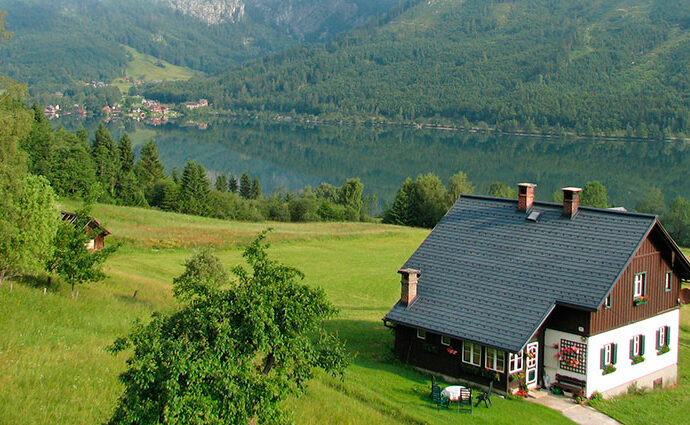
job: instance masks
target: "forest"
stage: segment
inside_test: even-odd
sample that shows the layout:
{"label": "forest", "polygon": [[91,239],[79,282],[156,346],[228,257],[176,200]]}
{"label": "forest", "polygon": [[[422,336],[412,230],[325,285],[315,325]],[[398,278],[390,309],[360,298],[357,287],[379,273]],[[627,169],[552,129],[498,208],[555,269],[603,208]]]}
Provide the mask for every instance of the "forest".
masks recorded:
{"label": "forest", "polygon": [[690,105],[686,95],[690,87],[690,4],[684,1],[636,0],[615,1],[603,0],[526,0],[490,2],[471,0],[464,2],[424,2],[410,8],[388,22],[375,22],[351,31],[327,43],[297,47],[235,66],[212,78],[157,85],[146,92],[146,96],[173,103],[205,96],[219,107],[238,112],[311,117],[335,121],[418,123],[533,133],[603,135],[657,139],[688,136],[690,123]]}

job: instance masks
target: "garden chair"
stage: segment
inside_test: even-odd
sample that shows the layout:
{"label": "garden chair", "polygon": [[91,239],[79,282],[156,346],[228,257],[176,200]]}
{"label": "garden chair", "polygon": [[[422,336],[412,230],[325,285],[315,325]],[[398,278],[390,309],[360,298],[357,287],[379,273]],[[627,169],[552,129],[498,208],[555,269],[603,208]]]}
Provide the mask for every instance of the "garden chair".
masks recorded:
{"label": "garden chair", "polygon": [[489,387],[488,391],[484,392],[476,398],[475,408],[476,407],[478,407],[481,402],[484,401],[485,405],[487,408],[491,407],[492,402],[490,398],[493,387],[493,381],[491,381]]}
{"label": "garden chair", "polygon": [[441,387],[435,384],[432,387],[432,393],[431,395],[432,401],[436,406],[438,411],[442,407],[449,407],[449,399],[445,397],[441,394]]}
{"label": "garden chair", "polygon": [[472,390],[469,388],[463,388],[460,393],[460,397],[458,399],[458,412],[468,413],[472,413],[473,407],[473,403]]}

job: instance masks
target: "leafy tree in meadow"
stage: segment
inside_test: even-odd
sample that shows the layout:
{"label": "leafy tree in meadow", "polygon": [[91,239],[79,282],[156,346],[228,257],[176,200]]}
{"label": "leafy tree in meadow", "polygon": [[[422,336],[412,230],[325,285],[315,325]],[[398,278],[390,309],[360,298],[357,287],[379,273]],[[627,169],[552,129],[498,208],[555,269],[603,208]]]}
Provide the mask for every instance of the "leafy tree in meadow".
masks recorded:
{"label": "leafy tree in meadow", "polygon": [[449,181],[448,190],[448,209],[457,201],[461,194],[466,193],[466,194],[473,193],[475,188],[470,181],[469,183],[467,176],[464,172],[460,171],[451,177]]}
{"label": "leafy tree in meadow", "polygon": [[87,224],[90,219],[88,209],[82,209],[76,213],[77,217],[74,223],[66,221],[61,222],[53,240],[54,251],[52,256],[47,257],[46,266],[49,272],[57,274],[62,280],[71,286],[71,296],[74,297],[76,285],[99,281],[105,278],[102,267],[107,258],[119,248],[116,244],[110,244],[98,251],[91,251],[86,248],[89,241],[97,236],[92,230],[88,229]]}
{"label": "leafy tree in meadow", "polygon": [[209,204],[210,184],[206,176],[206,172],[203,166],[197,164],[193,161],[189,161],[183,170],[177,204],[177,210],[182,213],[200,215],[207,215],[209,212]]}
{"label": "leafy tree in meadow", "polygon": [[517,198],[517,191],[503,182],[494,182],[489,185],[488,194],[491,196],[507,198]]}
{"label": "leafy tree in meadow", "polygon": [[665,203],[665,198],[661,190],[661,189],[655,187],[647,191],[642,199],[636,203],[635,207],[635,211],[653,214],[660,215],[664,212],[666,201]]}
{"label": "leafy tree in meadow", "polygon": [[58,226],[58,218],[54,192],[45,177],[28,174],[25,178],[24,184],[12,200],[14,204],[12,217],[16,220],[9,229],[0,221],[2,236],[0,240],[0,286],[5,278],[30,273],[38,273],[44,269],[43,259],[51,255],[53,249],[52,242]]}
{"label": "leafy tree in meadow", "polygon": [[108,196],[113,199],[116,197],[115,188],[120,170],[120,153],[110,133],[101,122],[92,141],[92,155],[95,163],[96,175],[102,187]]}
{"label": "leafy tree in meadow", "polygon": [[584,187],[580,197],[580,204],[584,206],[590,206],[600,208],[607,208],[609,205],[609,201],[606,188],[603,184],[598,181],[591,181],[586,183],[585,187]]}
{"label": "leafy tree in meadow", "polygon": [[690,247],[690,202],[684,198],[679,196],[669,205],[669,209],[661,218],[662,223],[667,230],[678,244],[685,247]]}
{"label": "leafy tree in meadow", "polygon": [[251,188],[251,199],[260,199],[262,194],[262,191],[258,177],[254,177],[252,181]]}
{"label": "leafy tree in meadow", "polygon": [[431,228],[441,219],[448,209],[447,198],[448,200],[448,194],[439,177],[430,172],[429,174],[418,176],[413,187],[411,200],[412,218],[411,226]]}
{"label": "leafy tree in meadow", "polygon": [[238,181],[237,181],[236,177],[232,174],[231,173],[228,185],[228,191],[233,193],[237,193],[239,189]]}
{"label": "leafy tree in meadow", "polygon": [[223,174],[219,174],[216,179],[215,184],[215,189],[220,192],[227,192],[228,190],[228,181],[227,176]]}
{"label": "leafy tree in meadow", "polygon": [[300,283],[302,272],[268,258],[263,233],[248,246],[243,255],[250,267],[250,271],[238,266],[233,269],[238,281],[230,283],[218,259],[207,252],[199,253],[187,262],[185,272],[174,280],[174,294],[182,308],[171,314],[156,313],[149,323],[136,325],[129,335],[116,341],[110,348],[114,354],[133,348],[127,370],[119,376],[124,389],[109,423],[142,425],[163,423],[172,425],[191,424],[285,424],[290,422],[284,401],[302,393],[315,368],[320,368],[336,376],[342,376],[346,363],[344,346],[338,338],[324,329],[324,322],[336,314],[336,310],[327,299],[323,290]]}
{"label": "leafy tree in meadow", "polygon": [[247,199],[251,199],[251,180],[248,174],[246,172],[241,175],[240,180],[239,193],[242,198]]}
{"label": "leafy tree in meadow", "polygon": [[339,204],[345,207],[347,220],[353,221],[357,221],[362,218],[363,200],[362,196],[363,194],[364,186],[359,178],[349,178],[337,191]]}

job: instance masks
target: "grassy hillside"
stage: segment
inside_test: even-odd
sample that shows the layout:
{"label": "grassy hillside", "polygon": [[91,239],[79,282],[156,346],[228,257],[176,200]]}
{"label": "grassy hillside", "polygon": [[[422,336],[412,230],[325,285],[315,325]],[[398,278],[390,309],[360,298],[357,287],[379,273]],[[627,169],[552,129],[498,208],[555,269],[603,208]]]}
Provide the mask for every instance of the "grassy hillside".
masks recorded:
{"label": "grassy hillside", "polygon": [[210,80],[154,88],[149,95],[178,100],[198,97],[198,91],[229,109],[317,115],[329,119],[381,120],[494,127],[506,131],[547,131],[559,134],[565,131],[588,135],[601,133],[656,138],[674,134],[690,134],[690,104],[686,95],[690,86],[690,5],[682,0],[526,0],[504,1],[467,0],[421,2],[387,24],[354,31],[325,46],[310,46],[243,65]]}
{"label": "grassy hillside", "polygon": [[470,417],[450,411],[437,412],[428,401],[429,379],[391,357],[392,334],[382,326],[381,319],[399,295],[399,281],[395,271],[424,238],[427,230],[361,223],[288,224],[278,223],[236,223],[126,207],[96,206],[94,213],[114,235],[108,241],[119,240],[125,245],[107,264],[108,280],[82,287],[77,300],[70,300],[67,285],[56,284],[43,296],[44,280],[23,282],[10,293],[6,285],[0,289],[0,404],[0,424],[65,424],[100,423],[108,418],[121,389],[116,377],[125,367],[125,356],[113,357],[104,350],[116,337],[125,334],[135,318],[146,320],[152,311],[172,310],[171,279],[182,271],[184,259],[200,246],[214,246],[225,265],[230,266],[240,263],[240,247],[268,225],[273,226],[271,254],[283,262],[296,266],[305,272],[308,284],[321,285],[342,314],[329,323],[347,342],[348,349],[356,356],[343,382],[322,375],[312,382],[305,396],[289,403],[298,424],[437,424],[458,423],[477,424],[570,423],[559,414],[537,405],[495,398],[493,409],[477,409]]}
{"label": "grassy hillside", "polygon": [[[128,78],[150,81],[156,80],[163,81],[187,80],[196,76],[203,76],[204,73],[187,67],[175,65],[163,60],[158,59],[150,55],[138,52],[137,50],[127,46],[123,46],[131,59],[126,65],[125,74]],[[119,78],[112,81],[124,94],[132,86],[132,82],[126,82]]]}

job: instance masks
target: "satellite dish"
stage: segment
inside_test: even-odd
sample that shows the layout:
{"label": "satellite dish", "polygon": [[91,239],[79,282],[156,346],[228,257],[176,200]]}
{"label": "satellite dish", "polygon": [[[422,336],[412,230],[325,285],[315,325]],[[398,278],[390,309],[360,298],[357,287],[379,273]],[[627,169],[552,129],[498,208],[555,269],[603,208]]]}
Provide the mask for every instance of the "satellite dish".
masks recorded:
{"label": "satellite dish", "polygon": [[690,288],[682,288],[680,292],[680,296],[681,304],[690,304]]}

